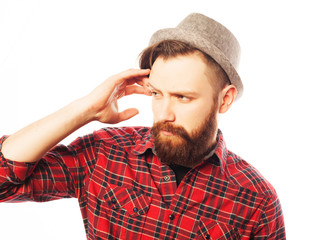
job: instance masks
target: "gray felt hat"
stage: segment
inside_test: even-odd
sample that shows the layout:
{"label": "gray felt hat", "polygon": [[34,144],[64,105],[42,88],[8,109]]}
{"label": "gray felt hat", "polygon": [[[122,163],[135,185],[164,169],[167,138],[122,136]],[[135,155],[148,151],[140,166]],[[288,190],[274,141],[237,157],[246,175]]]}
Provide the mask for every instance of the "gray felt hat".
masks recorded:
{"label": "gray felt hat", "polygon": [[238,92],[237,97],[238,98],[242,95],[243,89],[243,85],[237,71],[240,55],[240,47],[238,42],[234,35],[229,30],[219,23],[212,19],[204,15],[197,13],[192,13],[185,18],[176,28],[168,28],[159,30],[153,34],[150,40],[150,45],[151,45],[164,40],[176,40],[184,42],[204,52],[213,58],[224,70],[227,74],[232,84],[236,87]]}

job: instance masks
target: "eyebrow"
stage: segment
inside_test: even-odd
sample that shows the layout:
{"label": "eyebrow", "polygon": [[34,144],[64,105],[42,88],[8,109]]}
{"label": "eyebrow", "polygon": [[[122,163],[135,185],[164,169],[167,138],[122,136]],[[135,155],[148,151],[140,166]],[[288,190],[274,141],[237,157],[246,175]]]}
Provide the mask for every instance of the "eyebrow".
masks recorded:
{"label": "eyebrow", "polygon": [[[200,94],[194,91],[190,91],[182,90],[180,91],[170,92],[171,95],[180,95],[194,97],[198,97],[199,95]],[[148,83],[149,87],[150,87],[155,90],[161,92],[160,90],[155,87],[150,83]]]}

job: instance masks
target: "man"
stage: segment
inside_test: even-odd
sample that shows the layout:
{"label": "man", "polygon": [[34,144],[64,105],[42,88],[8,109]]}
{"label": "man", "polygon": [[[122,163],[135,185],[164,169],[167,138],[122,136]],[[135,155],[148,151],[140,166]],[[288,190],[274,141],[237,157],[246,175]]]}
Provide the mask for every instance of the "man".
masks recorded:
{"label": "man", "polygon": [[[176,28],[160,30],[152,36],[149,47],[142,52],[140,60],[141,70],[132,69],[110,77],[87,96],[77,100],[60,110],[30,125],[9,137],[5,136],[1,139],[0,168],[0,201],[47,201],[61,198],[78,197],[88,239],[285,239],[284,221],[279,201],[274,189],[252,166],[227,149],[217,121],[218,115],[227,111],[235,100],[241,96],[243,87],[236,70],[239,57],[239,45],[233,34],[220,24],[202,14],[190,14]],[[154,115],[154,124],[152,128],[144,127],[127,127],[102,129],[76,140],[68,146],[57,145],[61,140],[80,127],[92,121],[114,124],[133,117],[138,111],[132,108],[118,112],[117,99],[133,93],[152,95],[152,107]]]}

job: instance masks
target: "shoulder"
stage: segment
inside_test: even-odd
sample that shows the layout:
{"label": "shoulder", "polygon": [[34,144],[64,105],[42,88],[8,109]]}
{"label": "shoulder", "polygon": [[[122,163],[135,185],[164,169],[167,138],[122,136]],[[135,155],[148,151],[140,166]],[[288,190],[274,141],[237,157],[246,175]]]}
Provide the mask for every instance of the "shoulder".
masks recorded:
{"label": "shoulder", "polygon": [[229,150],[226,146],[226,144],[222,133],[219,129],[218,138],[218,142],[217,146],[215,150],[215,155],[219,160],[223,176],[228,183],[236,187],[244,188],[251,191],[255,193],[266,195],[276,195],[276,191],[273,187],[256,168],[249,163],[238,155]]}
{"label": "shoulder", "polygon": [[246,161],[239,156],[230,151],[228,151],[226,162],[225,173],[229,179],[230,182],[241,187],[245,188],[257,193],[266,195],[271,197],[276,196],[276,192],[274,188],[256,168]]}
{"label": "shoulder", "polygon": [[285,239],[285,233],[283,213],[281,205],[277,194],[274,188],[256,168],[240,157],[232,152],[228,151],[225,169],[225,174],[228,179],[228,182],[234,187],[231,189],[236,189],[238,190],[236,198],[241,199],[241,203],[259,210],[257,215],[255,215],[256,224],[254,229],[255,237],[274,236],[280,239]]}
{"label": "shoulder", "polygon": [[103,128],[94,132],[93,134],[96,141],[104,142],[108,144],[118,145],[122,147],[129,147],[133,146],[136,142],[140,141],[148,135],[150,131],[150,127],[109,127],[107,128]]}

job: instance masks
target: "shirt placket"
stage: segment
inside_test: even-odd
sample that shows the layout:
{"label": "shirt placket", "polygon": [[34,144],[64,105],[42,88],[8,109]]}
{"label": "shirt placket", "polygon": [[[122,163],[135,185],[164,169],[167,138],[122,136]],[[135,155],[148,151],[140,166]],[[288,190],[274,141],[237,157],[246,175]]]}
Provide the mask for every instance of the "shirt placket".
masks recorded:
{"label": "shirt placket", "polygon": [[168,167],[167,167],[166,171],[162,171],[163,173],[163,184],[162,188],[168,191],[167,193],[171,195],[171,198],[167,199],[167,208],[165,211],[163,222],[163,229],[165,230],[164,234],[166,238],[170,239],[179,236],[179,228],[175,227],[178,226],[180,221],[183,216],[186,206],[185,198],[187,200],[189,193],[190,189],[188,185],[192,177],[192,172],[188,173],[181,182],[177,188],[175,175],[173,171]]}
{"label": "shirt placket", "polygon": [[184,217],[185,213],[186,215],[186,210],[188,206],[188,202],[185,200],[189,198],[190,191],[190,187],[188,183],[191,181],[192,177],[192,172],[190,172],[186,174],[186,175],[180,183],[177,189],[169,207],[168,212],[169,225],[167,234],[166,235],[167,237],[172,238],[177,237],[178,232],[180,228],[174,227],[176,226],[180,226],[180,223]]}
{"label": "shirt placket", "polygon": [[163,200],[167,206],[168,207],[170,206],[172,199],[173,199],[177,189],[176,180],[175,174],[171,168],[165,165],[162,165],[161,168],[161,175],[159,187],[158,187],[161,194],[163,198]]}

